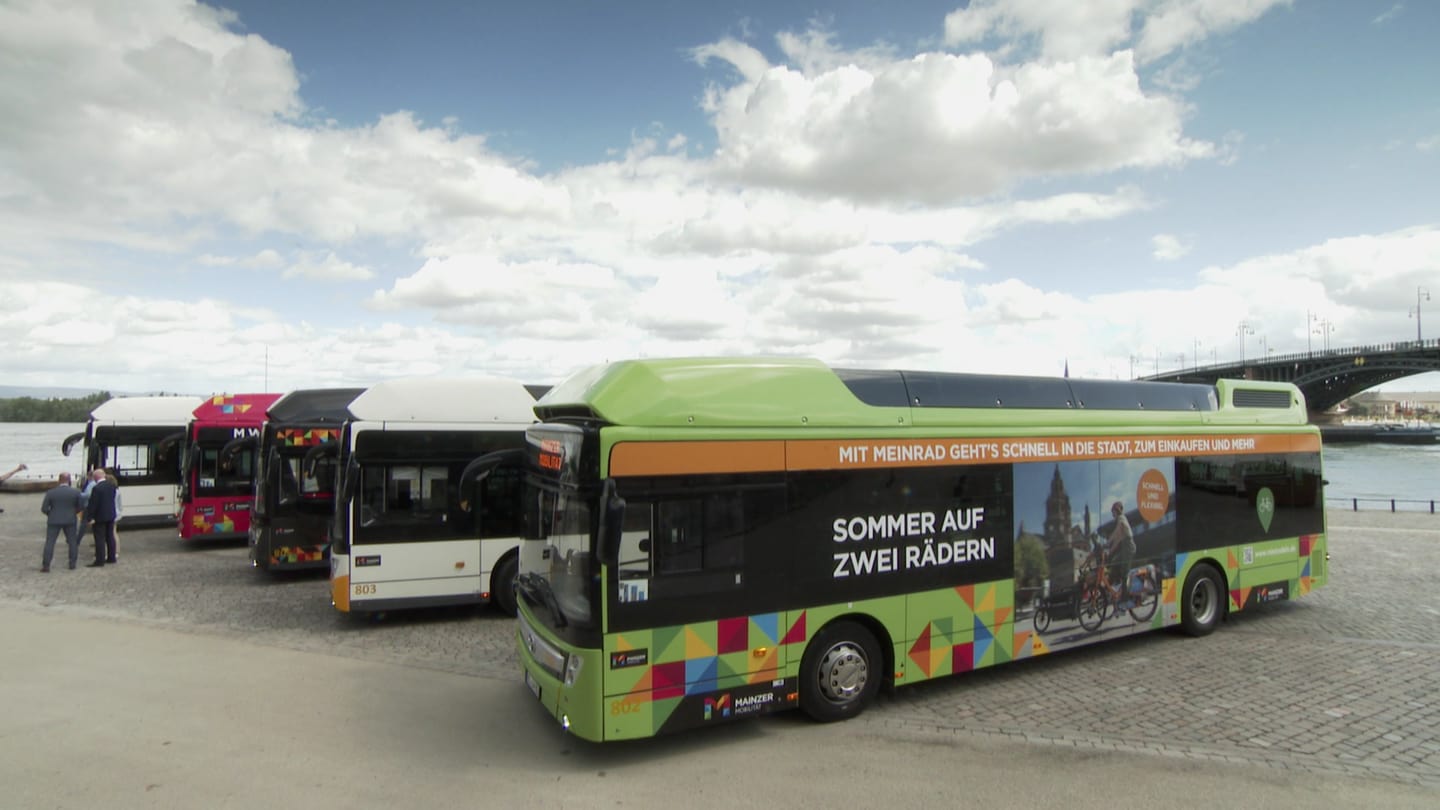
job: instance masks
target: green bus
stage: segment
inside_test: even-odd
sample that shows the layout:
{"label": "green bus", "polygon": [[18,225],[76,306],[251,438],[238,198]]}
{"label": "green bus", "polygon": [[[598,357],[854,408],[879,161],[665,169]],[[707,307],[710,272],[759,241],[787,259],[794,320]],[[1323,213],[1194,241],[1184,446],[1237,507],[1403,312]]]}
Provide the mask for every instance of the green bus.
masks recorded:
{"label": "green bus", "polygon": [[1228,613],[1303,594],[1325,582],[1327,565],[1319,432],[1307,423],[1303,397],[1292,384],[1224,380],[1212,385],[830,368],[813,360],[709,358],[617,362],[589,369],[555,387],[535,405],[540,421],[527,429],[527,511],[520,553],[518,644],[526,684],[547,711],[576,736],[595,741],[639,738],[797,707],[822,722],[858,715],[882,686],[899,686],[1164,627],[1204,636]]}

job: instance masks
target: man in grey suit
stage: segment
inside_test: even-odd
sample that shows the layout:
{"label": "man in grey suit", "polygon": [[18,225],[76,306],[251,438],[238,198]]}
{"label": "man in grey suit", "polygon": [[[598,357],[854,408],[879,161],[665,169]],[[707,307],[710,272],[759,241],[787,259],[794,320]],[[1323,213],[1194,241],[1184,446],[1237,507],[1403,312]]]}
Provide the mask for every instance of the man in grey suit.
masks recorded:
{"label": "man in grey suit", "polygon": [[67,541],[69,568],[76,569],[79,547],[79,538],[77,532],[77,514],[80,510],[80,492],[71,485],[70,473],[60,473],[59,485],[47,491],[42,501],[41,510],[47,517],[46,536],[42,560],[42,572],[49,572],[58,535],[63,531]]}

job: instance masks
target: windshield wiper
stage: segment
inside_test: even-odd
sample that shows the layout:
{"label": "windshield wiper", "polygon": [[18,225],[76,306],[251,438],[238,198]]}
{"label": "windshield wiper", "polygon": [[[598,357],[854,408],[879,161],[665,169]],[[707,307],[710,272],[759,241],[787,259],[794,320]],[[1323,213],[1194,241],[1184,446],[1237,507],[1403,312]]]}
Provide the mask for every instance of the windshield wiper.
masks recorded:
{"label": "windshield wiper", "polygon": [[551,612],[558,628],[567,626],[568,622],[560,607],[558,600],[548,580],[534,573],[523,573],[518,576],[516,582],[518,588],[530,601],[543,603]]}

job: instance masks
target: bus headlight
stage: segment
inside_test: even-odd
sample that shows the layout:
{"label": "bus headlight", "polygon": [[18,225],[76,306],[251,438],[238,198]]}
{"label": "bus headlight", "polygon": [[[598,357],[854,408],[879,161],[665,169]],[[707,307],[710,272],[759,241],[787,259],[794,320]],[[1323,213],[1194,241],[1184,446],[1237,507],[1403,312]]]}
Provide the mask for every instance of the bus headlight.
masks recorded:
{"label": "bus headlight", "polygon": [[581,671],[583,663],[583,658],[577,654],[572,654],[567,657],[564,676],[564,685],[567,687],[572,687]]}

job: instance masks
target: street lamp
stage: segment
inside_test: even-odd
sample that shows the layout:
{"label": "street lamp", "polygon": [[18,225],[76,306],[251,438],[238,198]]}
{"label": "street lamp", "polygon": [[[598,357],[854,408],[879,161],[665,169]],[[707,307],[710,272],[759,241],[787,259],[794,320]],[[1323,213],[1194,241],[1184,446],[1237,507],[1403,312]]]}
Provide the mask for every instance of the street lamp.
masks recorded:
{"label": "street lamp", "polygon": [[1328,319],[1317,319],[1318,326],[1314,331],[1314,333],[1322,334],[1324,341],[1324,349],[1327,353],[1330,349],[1330,345],[1329,336],[1331,332],[1335,331],[1335,328]]}
{"label": "street lamp", "polygon": [[1195,365],[1195,370],[1198,371],[1198,367],[1200,360],[1200,342],[1198,338],[1192,340],[1194,349],[1193,358]]}
{"label": "street lamp", "polygon": [[1240,348],[1240,362],[1243,366],[1244,360],[1244,356],[1245,336],[1254,334],[1253,328],[1249,326],[1247,322],[1241,321],[1237,328],[1237,334],[1239,338]]}
{"label": "street lamp", "polygon": [[1415,319],[1417,323],[1417,343],[1423,343],[1421,317],[1421,300],[1430,300],[1430,295],[1427,289],[1422,287],[1417,287],[1417,302],[1416,306],[1410,313]]}

